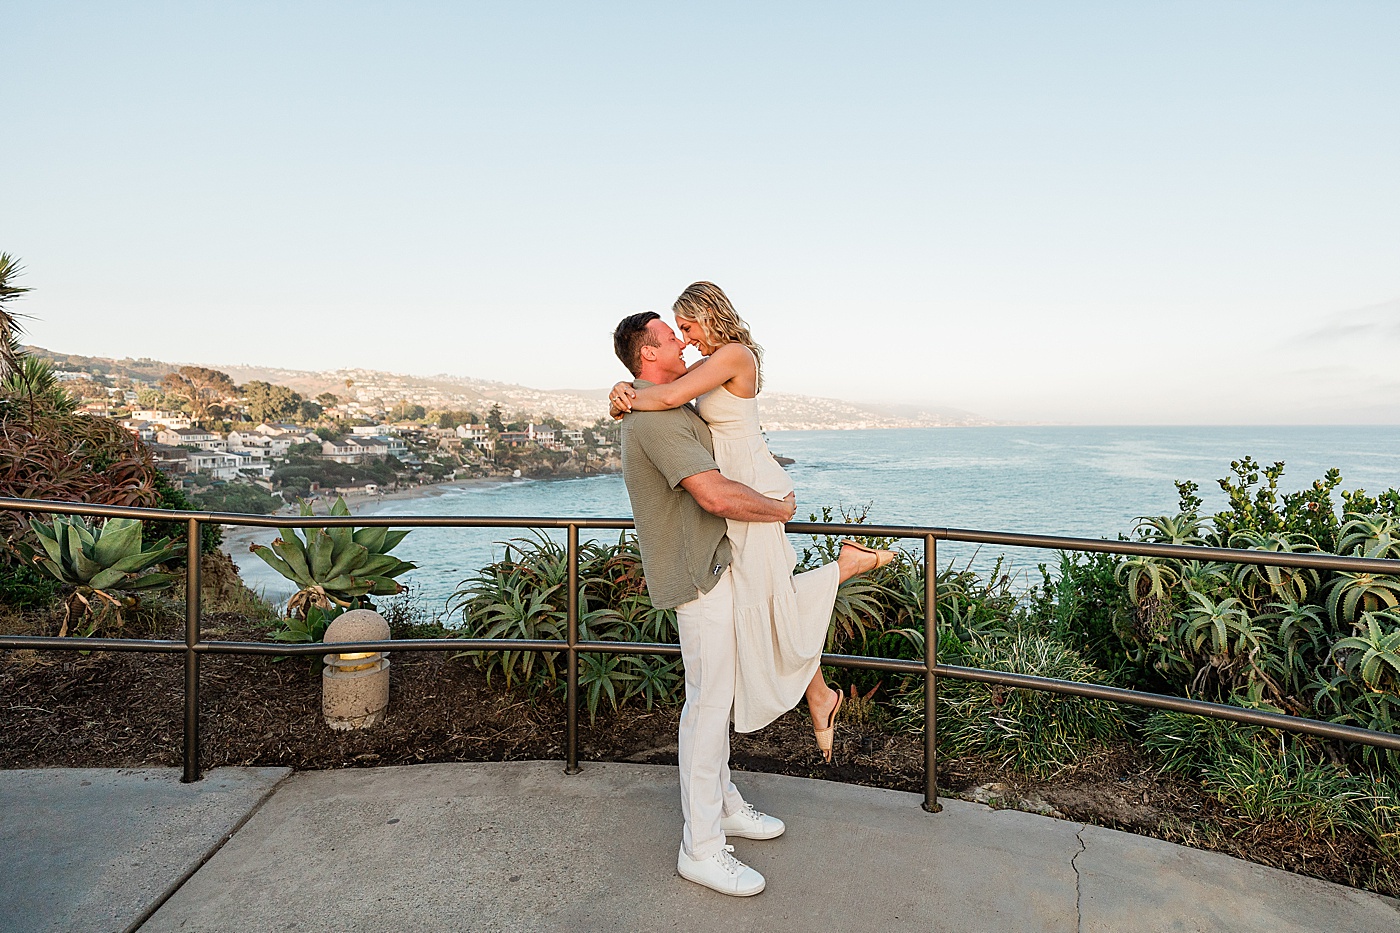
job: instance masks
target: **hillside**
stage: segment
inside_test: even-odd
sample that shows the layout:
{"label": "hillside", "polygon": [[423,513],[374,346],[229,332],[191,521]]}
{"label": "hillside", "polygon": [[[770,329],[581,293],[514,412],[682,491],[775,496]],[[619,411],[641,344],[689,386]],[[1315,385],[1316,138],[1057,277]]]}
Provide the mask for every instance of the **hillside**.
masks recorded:
{"label": "hillside", "polygon": [[[378,399],[386,407],[402,402],[421,405],[428,410],[485,410],[498,403],[509,415],[521,417],[550,415],[575,425],[589,424],[606,413],[607,388],[549,390],[449,375],[417,376],[362,369],[309,371],[203,362],[198,364],[226,372],[239,385],[254,379],[284,385],[311,399],[326,392],[367,402]],[[797,430],[888,428],[989,425],[995,423],[974,413],[956,409],[877,405],[770,391],[759,399],[765,430]],[[149,359],[113,359],[65,354],[34,347],[29,350],[65,372],[84,372],[149,384],[182,365]]]}

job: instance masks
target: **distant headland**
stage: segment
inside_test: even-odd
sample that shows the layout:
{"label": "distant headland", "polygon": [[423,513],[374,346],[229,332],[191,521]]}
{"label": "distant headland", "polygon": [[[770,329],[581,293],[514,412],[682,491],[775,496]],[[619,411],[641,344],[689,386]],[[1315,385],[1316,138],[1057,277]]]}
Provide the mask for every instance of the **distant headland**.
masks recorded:
{"label": "distant headland", "polygon": [[[247,364],[198,363],[202,367],[226,373],[235,383],[261,382],[288,387],[309,400],[328,393],[344,397],[367,417],[376,418],[392,413],[396,406],[420,406],[425,410],[486,410],[497,404],[510,420],[524,421],[548,417],[578,429],[593,424],[606,409],[606,388],[550,390],[452,375],[417,376],[358,368],[323,371],[292,370]],[[1001,423],[969,411],[947,407],[872,404],[778,392],[766,392],[759,398],[764,430],[846,430],[991,425]],[[184,364],[148,359],[118,359],[67,354],[34,347],[30,352],[48,361],[69,380],[80,381],[85,374],[154,385]]]}

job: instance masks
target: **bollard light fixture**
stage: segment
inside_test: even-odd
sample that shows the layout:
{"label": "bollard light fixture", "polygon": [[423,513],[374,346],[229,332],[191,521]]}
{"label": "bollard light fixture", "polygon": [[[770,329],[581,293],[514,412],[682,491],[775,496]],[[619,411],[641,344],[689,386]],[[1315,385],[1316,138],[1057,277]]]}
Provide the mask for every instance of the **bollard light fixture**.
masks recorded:
{"label": "bollard light fixture", "polygon": [[[389,696],[389,664],[387,653],[375,652],[328,653],[324,657],[323,680],[323,717],[331,729],[346,731],[371,727],[381,722],[386,714]],[[327,628],[323,640],[327,644],[389,640],[390,636],[389,626],[382,616],[372,610],[356,609],[347,612],[333,620]]]}

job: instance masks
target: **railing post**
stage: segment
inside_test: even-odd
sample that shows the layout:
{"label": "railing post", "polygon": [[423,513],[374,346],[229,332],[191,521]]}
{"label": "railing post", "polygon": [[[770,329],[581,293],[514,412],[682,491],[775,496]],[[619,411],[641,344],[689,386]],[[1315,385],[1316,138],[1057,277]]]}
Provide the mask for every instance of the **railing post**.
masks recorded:
{"label": "railing post", "polygon": [[201,779],[200,760],[199,715],[200,708],[199,681],[200,656],[196,649],[200,639],[201,601],[201,526],[198,519],[190,518],[187,525],[187,566],[185,652],[184,720],[183,783],[195,782]]}
{"label": "railing post", "polygon": [[935,813],[942,811],[937,792],[936,735],[936,688],[935,669],[937,661],[937,599],[936,595],[937,563],[936,538],[931,534],[924,537],[925,576],[925,661],[924,684],[925,688],[924,713],[925,797],[922,807],[926,812]]}
{"label": "railing post", "polygon": [[567,595],[567,670],[566,693],[567,718],[566,729],[566,774],[576,774],[580,772],[578,760],[578,697],[579,653],[577,648],[579,640],[579,601],[578,597],[579,569],[578,526],[570,523],[567,527],[567,550],[568,572]]}

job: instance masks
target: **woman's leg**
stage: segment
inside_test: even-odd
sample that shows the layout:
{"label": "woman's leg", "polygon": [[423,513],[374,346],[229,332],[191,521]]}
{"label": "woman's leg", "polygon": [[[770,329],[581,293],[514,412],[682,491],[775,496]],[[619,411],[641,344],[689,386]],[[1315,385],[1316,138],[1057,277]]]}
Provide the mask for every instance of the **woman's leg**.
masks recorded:
{"label": "woman's leg", "polygon": [[826,728],[832,711],[838,702],[838,692],[827,684],[819,665],[806,690],[806,698],[811,718],[815,728]]}

